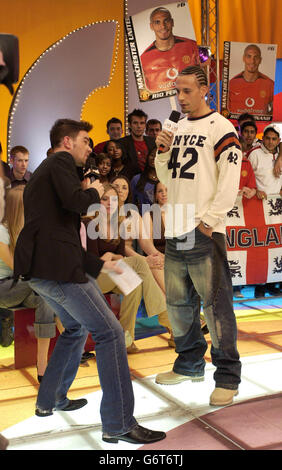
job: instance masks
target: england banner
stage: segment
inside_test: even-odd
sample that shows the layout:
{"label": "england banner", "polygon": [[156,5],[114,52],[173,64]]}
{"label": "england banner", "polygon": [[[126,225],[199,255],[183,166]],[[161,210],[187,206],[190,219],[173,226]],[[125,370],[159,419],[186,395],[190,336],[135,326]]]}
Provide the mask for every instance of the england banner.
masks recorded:
{"label": "england banner", "polygon": [[282,282],[282,198],[277,195],[268,195],[267,200],[259,200],[255,197],[249,199],[238,197],[234,207],[227,215],[227,250],[228,260],[232,278],[233,285],[244,285]]}

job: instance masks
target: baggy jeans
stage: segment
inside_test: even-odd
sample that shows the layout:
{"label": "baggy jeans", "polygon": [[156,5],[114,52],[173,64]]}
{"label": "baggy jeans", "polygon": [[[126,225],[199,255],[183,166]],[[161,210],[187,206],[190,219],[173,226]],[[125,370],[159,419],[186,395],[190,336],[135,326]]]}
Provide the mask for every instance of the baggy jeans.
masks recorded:
{"label": "baggy jeans", "polygon": [[186,239],[171,238],[167,240],[165,262],[165,277],[168,312],[172,327],[178,356],[173,367],[174,372],[195,377],[204,375],[205,364],[204,355],[207,349],[207,343],[201,331],[200,317],[201,299],[203,304],[203,310],[212,341],[211,352],[212,363],[216,368],[214,379],[217,387],[236,390],[241,380],[241,364],[237,347],[237,328],[233,305],[233,296],[232,283],[226,253],[225,238],[223,234],[214,232],[211,239],[196,228],[193,232],[189,233]]}

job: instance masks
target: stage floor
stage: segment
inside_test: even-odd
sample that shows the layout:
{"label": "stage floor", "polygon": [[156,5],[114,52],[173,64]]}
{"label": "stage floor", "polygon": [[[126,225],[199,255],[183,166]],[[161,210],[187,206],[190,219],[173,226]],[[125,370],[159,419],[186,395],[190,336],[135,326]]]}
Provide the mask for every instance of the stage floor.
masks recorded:
{"label": "stage floor", "polygon": [[[176,355],[173,349],[167,346],[167,334],[144,338],[136,341],[137,346],[142,349],[141,353],[128,356],[135,396],[135,417],[141,425],[154,429],[167,431],[167,436],[165,440],[146,446],[139,446],[121,442],[117,445],[104,443],[101,438],[101,425],[99,411],[101,395],[95,358],[90,360],[80,368],[69,394],[70,398],[87,397],[88,405],[79,410],[71,412],[56,412],[50,417],[40,418],[33,415],[38,387],[35,366],[15,371],[13,365],[12,348],[0,348],[0,431],[10,442],[8,450],[101,450],[107,451],[140,450],[152,451],[185,450],[250,450],[267,449],[278,450],[282,448],[282,298],[266,298],[265,300],[240,303],[234,303],[238,325],[238,346],[242,362],[242,383],[232,406],[217,408],[209,407],[209,397],[214,388],[213,374],[214,368],[210,360],[209,349],[206,355],[206,370],[205,381],[197,383],[186,382],[172,386],[156,385],[154,378],[157,373],[171,369]],[[208,334],[207,339],[210,345],[210,339]]]}

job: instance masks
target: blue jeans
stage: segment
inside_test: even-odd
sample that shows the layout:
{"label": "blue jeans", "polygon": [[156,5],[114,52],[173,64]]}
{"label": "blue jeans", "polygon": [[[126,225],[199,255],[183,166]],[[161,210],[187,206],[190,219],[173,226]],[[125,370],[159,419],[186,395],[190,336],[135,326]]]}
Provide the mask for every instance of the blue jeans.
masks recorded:
{"label": "blue jeans", "polygon": [[0,283],[0,307],[5,308],[21,306],[29,308],[35,308],[35,314],[34,331],[36,338],[53,338],[56,334],[56,328],[54,316],[54,313],[41,297],[36,295],[31,289],[27,282],[19,280],[12,288],[13,280],[5,280]]}
{"label": "blue jeans", "polygon": [[212,340],[211,354],[212,362],[216,369],[214,376],[216,386],[229,389],[237,389],[241,379],[241,364],[237,347],[237,329],[235,316],[233,308],[233,294],[232,285],[226,253],[224,234],[214,232],[212,238],[205,235],[196,228],[184,241],[174,238],[167,240],[165,258],[165,281],[168,312],[172,327],[178,356],[173,367],[174,372],[195,377],[204,375],[205,364],[204,355],[207,349],[207,343],[201,331],[200,318],[201,299],[203,303],[203,310]]}
{"label": "blue jeans", "polygon": [[134,398],[128,363],[123,329],[108,305],[95,280],[90,278],[87,283],[66,283],[32,278],[29,284],[51,307],[61,320],[65,330],[58,338],[40,386],[37,401],[37,407],[44,410],[62,409],[69,403],[67,393],[76,375],[80,362],[88,332],[90,332],[96,344],[96,355],[99,378],[103,394],[100,409],[103,431],[112,435],[125,434],[135,427],[136,421],[133,416]]}

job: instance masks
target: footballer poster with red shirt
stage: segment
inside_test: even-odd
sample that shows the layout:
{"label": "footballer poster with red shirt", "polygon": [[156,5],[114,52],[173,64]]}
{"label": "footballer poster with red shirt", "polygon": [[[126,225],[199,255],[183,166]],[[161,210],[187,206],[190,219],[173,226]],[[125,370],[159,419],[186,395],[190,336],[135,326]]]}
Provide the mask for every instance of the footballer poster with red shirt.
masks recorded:
{"label": "footballer poster with red shirt", "polygon": [[277,46],[274,44],[262,44],[250,43],[230,42],[226,41],[224,44],[224,54],[222,84],[222,114],[229,119],[237,119],[241,114],[246,113],[252,114],[257,121],[271,121],[273,113],[273,103]]}
{"label": "footballer poster with red shirt", "polygon": [[169,97],[176,94],[175,87],[175,81],[180,71],[190,65],[200,65],[199,52],[195,38],[195,34],[190,13],[189,7],[187,2],[178,2],[156,7],[145,10],[133,16],[126,18],[125,23],[129,47],[140,101],[146,101]]}

